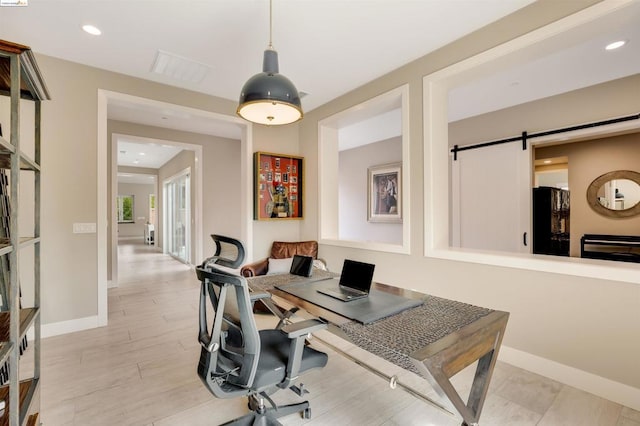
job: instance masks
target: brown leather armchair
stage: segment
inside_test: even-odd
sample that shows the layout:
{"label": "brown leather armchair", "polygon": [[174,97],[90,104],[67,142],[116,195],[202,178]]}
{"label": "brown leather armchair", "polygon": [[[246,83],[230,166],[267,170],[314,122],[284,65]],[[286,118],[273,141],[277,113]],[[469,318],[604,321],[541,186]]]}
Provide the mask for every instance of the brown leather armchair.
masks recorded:
{"label": "brown leather armchair", "polygon": [[[271,250],[270,258],[279,259],[291,258],[295,255],[302,255],[311,256],[315,259],[317,259],[318,249],[318,245],[317,241],[290,242],[274,241]],[[265,275],[268,271],[269,259],[264,259],[260,261],[245,265],[241,269],[241,274],[245,277],[249,277],[261,275]]]}

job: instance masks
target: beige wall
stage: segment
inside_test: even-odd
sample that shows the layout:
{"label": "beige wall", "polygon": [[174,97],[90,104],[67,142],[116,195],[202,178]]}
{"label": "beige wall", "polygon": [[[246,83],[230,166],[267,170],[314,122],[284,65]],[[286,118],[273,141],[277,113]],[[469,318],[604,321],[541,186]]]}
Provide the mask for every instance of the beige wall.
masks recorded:
{"label": "beige wall", "polygon": [[[309,186],[307,179],[310,174],[309,167],[314,167],[313,160],[304,158],[304,189],[303,212],[304,220],[290,220],[292,219],[254,221],[252,229],[253,233],[253,261],[268,257],[273,240],[284,241],[300,241],[300,227],[311,219],[315,213],[311,210],[314,202],[315,192],[309,193]],[[300,147],[298,144],[299,124],[277,127],[254,126],[254,141],[253,152],[260,151],[299,156],[301,147],[309,145],[308,141],[300,139]]]}
{"label": "beige wall", "polygon": [[234,102],[97,69],[37,54],[37,59],[53,99],[43,103],[42,192],[42,319],[44,325],[94,318],[97,314],[97,234],[72,234],[73,222],[97,222],[97,120],[98,88],[234,116],[236,106]]}
{"label": "beige wall", "polygon": [[155,193],[155,184],[142,184],[118,183],[118,195],[134,195],[134,208],[133,215],[134,223],[118,223],[118,237],[136,237],[143,240],[144,232],[144,228],[149,218],[149,195]]}
{"label": "beige wall", "polygon": [[[640,302],[640,286],[635,284],[463,262],[424,258],[424,179],[423,146],[423,77],[440,69],[560,18],[594,2],[537,2],[496,23],[361,87],[309,113],[300,124],[301,153],[309,159],[307,195],[312,204],[307,211],[314,213],[302,224],[302,238],[317,238],[317,199],[318,169],[318,122],[404,84],[409,84],[409,119],[412,239],[410,256],[326,245],[320,246],[320,256],[327,260],[331,270],[339,270],[345,257],[376,263],[376,280],[474,304],[509,311],[511,315],[504,342],[507,347],[544,359],[636,388],[640,388],[640,372],[637,362],[640,357],[640,340],[629,337],[640,335],[640,322],[637,315]],[[585,122],[601,116],[614,116],[627,107],[607,98],[581,99],[585,107],[575,112],[556,107],[551,113],[558,121]],[[494,134],[510,136],[524,130],[520,119],[511,129],[512,121],[494,121],[473,136],[473,141],[491,139]]]}
{"label": "beige wall", "polygon": [[368,197],[368,167],[397,162],[402,162],[402,139],[398,137],[347,150],[341,151],[339,155],[339,235],[341,239],[355,241],[371,241],[402,245],[402,223],[375,223],[367,221]]}
{"label": "beige wall", "polygon": [[569,160],[570,217],[570,255],[580,257],[580,238],[585,234],[640,235],[640,217],[635,217],[616,219],[603,216],[597,213],[588,205],[586,197],[587,188],[593,180],[605,173],[617,170],[629,170],[640,172],[640,133],[629,134],[583,142],[579,142],[536,149],[536,159],[547,158],[561,156],[567,156]]}
{"label": "beige wall", "polygon": [[[530,134],[538,132],[638,113],[638,100],[640,96],[640,74],[627,77],[569,92],[561,95],[550,97],[451,123],[449,127],[449,146],[457,144],[461,146],[521,135],[524,130]],[[535,138],[529,141],[535,143]]]}

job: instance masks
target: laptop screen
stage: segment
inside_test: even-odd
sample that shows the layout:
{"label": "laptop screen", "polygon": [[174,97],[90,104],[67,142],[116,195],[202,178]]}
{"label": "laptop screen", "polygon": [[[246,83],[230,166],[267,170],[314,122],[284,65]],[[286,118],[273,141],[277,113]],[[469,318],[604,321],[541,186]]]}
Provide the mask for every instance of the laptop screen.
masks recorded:
{"label": "laptop screen", "polygon": [[373,276],[375,265],[351,260],[345,258],[339,283],[342,286],[353,288],[365,292],[369,292]]}

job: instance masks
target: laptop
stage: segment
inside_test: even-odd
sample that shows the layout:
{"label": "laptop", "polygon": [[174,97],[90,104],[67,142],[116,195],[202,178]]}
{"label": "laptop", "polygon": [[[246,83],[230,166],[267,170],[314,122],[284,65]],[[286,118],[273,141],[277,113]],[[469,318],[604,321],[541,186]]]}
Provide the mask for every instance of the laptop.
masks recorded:
{"label": "laptop", "polygon": [[312,273],[313,261],[313,257],[309,256],[298,255],[294,255],[291,266],[290,270],[290,274],[306,277],[311,277]]}
{"label": "laptop", "polygon": [[343,266],[338,288],[334,289],[326,288],[316,290],[319,292],[326,295],[346,302],[360,299],[368,297],[372,281],[375,265],[351,260],[345,259]]}

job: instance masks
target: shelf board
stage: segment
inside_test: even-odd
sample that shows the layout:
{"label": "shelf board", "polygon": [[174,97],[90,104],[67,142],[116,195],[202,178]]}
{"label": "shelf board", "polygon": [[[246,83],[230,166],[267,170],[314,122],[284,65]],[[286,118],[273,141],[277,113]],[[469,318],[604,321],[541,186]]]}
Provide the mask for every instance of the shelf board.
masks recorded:
{"label": "shelf board", "polygon": [[4,40],[0,40],[0,93],[8,94],[10,90],[10,54],[20,54],[21,58],[21,80],[20,95],[22,99],[35,100],[46,100],[50,99],[50,95],[46,86],[39,68],[36,62],[35,57],[30,47],[10,42]]}
{"label": "shelf board", "polygon": [[31,415],[30,415],[27,421],[26,426],[37,426],[40,424],[39,421],[39,413],[35,413]]}
{"label": "shelf board", "polygon": [[19,247],[20,249],[40,243],[40,237],[20,237],[19,240]]}
{"label": "shelf board", "polygon": [[20,169],[23,170],[40,171],[40,165],[35,162],[35,161],[25,154],[21,152],[20,157]]}
{"label": "shelf board", "polygon": [[[19,243],[18,247],[21,249],[30,246],[40,243],[41,241],[40,237],[19,237]],[[8,238],[0,238],[0,256],[7,254],[11,252],[13,248]]]}
{"label": "shelf board", "polygon": [[0,136],[0,154],[10,154],[15,152],[15,149],[11,143],[7,140]]}
{"label": "shelf board", "polygon": [[9,239],[3,239],[0,239],[0,256],[3,255],[10,253],[13,249],[12,245],[10,244]]}
{"label": "shelf board", "polygon": [[[40,171],[40,167],[37,163],[24,153],[21,153],[20,158],[20,169],[28,171]],[[9,153],[0,149],[0,168],[7,169],[11,169],[11,153]]]}
{"label": "shelf board", "polygon": [[[21,419],[25,418],[32,401],[38,389],[39,383],[39,379],[34,379],[25,380],[20,382],[19,400]],[[9,385],[5,385],[0,388],[0,400],[5,400],[5,409],[4,413],[0,419],[0,426],[9,426]],[[19,423],[22,424],[23,420]]]}
{"label": "shelf board", "polygon": [[[20,310],[20,334],[19,338],[22,339],[31,325],[32,325],[39,311],[39,308],[24,308]],[[0,342],[8,342],[10,337],[10,314],[8,311],[0,312]]]}
{"label": "shelf board", "polygon": [[4,365],[4,364],[9,356],[12,348],[13,348],[13,344],[9,342],[2,342],[4,343],[0,343],[0,365]]}

